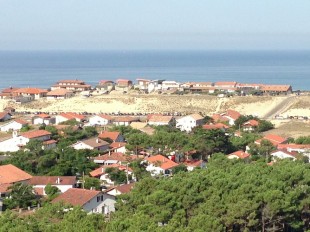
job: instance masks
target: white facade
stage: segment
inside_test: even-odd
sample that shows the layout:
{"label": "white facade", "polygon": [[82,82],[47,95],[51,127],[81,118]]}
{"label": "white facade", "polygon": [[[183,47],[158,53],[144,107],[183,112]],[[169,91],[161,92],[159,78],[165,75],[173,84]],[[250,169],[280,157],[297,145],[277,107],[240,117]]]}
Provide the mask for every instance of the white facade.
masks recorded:
{"label": "white facade", "polygon": [[20,130],[22,127],[24,125],[15,121],[10,121],[12,122],[9,122],[0,126],[0,130],[4,132],[7,132],[11,130]]}
{"label": "white facade", "polygon": [[103,193],[99,193],[96,197],[93,198],[88,202],[82,206],[83,210],[84,210],[88,213],[93,213],[108,214],[115,211],[115,206],[116,201],[114,196]]}
{"label": "white facade", "polygon": [[183,117],[176,120],[176,127],[180,129],[182,131],[191,132],[194,127],[201,125],[203,125],[203,119],[201,119],[197,120],[190,115]]}
{"label": "white facade", "polygon": [[55,119],[56,117],[56,124],[58,124],[62,122],[68,121],[68,119],[67,118],[60,115],[56,115]]}
{"label": "white facade", "polygon": [[53,123],[53,119],[49,118],[44,118],[38,117],[33,119],[33,123],[34,125],[38,125],[43,124],[48,125]]}
{"label": "white facade", "polygon": [[180,86],[180,83],[173,81],[163,81],[162,84],[162,88],[163,90],[172,89],[176,89],[177,87],[177,90]]}
{"label": "white facade", "polygon": [[99,125],[101,126],[106,125],[112,123],[112,120],[109,120],[105,118],[103,118],[97,115],[90,117],[89,120],[89,124],[92,125]]}
{"label": "white facade", "polygon": [[[74,188],[74,185],[60,185],[56,184],[54,185],[52,184],[51,186],[57,187],[61,193],[63,193],[67,191],[68,189],[73,188]],[[43,190],[43,195],[48,195],[45,193],[45,189],[46,185],[33,185],[34,188],[42,188]]]}
{"label": "white facade", "polygon": [[283,159],[289,158],[295,160],[297,159],[294,157],[294,156],[282,151],[277,151],[272,153],[271,152],[271,156],[274,158]]}

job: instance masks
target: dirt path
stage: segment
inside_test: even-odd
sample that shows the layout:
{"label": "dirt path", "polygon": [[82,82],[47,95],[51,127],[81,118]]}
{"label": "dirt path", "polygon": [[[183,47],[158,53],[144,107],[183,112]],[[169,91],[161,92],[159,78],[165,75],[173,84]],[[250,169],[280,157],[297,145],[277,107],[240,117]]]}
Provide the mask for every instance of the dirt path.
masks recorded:
{"label": "dirt path", "polygon": [[274,118],[274,116],[282,113],[286,110],[295,102],[296,98],[296,96],[289,96],[283,99],[278,105],[271,110],[265,114],[263,118],[266,119],[270,119]]}

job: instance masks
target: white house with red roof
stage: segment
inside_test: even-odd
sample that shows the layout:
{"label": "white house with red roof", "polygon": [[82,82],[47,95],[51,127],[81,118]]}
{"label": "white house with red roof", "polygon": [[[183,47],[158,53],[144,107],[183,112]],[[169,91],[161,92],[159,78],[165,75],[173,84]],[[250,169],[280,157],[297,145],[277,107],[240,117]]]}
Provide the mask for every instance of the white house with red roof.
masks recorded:
{"label": "white house with red roof", "polygon": [[98,82],[100,83],[96,86],[96,90],[98,91],[109,92],[113,90],[114,90],[115,83],[113,81],[109,80],[102,80]]}
{"label": "white house with red roof", "polygon": [[157,126],[166,125],[172,125],[174,122],[175,121],[173,116],[156,115],[151,115],[149,119],[148,120],[148,124],[151,125]]}
{"label": "white house with red roof", "polygon": [[310,144],[278,144],[277,148],[280,150],[285,150],[289,152],[296,152],[301,153],[305,155],[310,155]]}
{"label": "white house with red roof", "polygon": [[182,117],[178,119],[176,119],[176,128],[180,129],[182,131],[191,132],[193,128],[197,127],[198,126],[203,125],[203,121],[204,117],[203,117],[199,114],[192,114],[190,115],[189,115]]}
{"label": "white house with red roof", "polygon": [[70,188],[65,192],[60,195],[53,200],[52,203],[62,202],[73,206],[78,206],[82,207],[83,210],[88,213],[98,213],[107,215],[115,211],[115,202],[116,204],[115,196],[110,195],[106,193],[100,191],[83,189],[75,188]]}
{"label": "white house with red roof", "polygon": [[105,191],[106,193],[111,195],[116,196],[123,194],[127,194],[127,193],[131,192],[131,191],[134,187],[135,183],[131,183],[129,184],[124,184],[116,186],[114,186]]}
{"label": "white house with red roof", "polygon": [[101,131],[99,135],[97,136],[101,139],[107,139],[107,138],[112,140],[114,142],[125,142],[125,139],[121,133],[117,131]]}
{"label": "white house with red roof", "polygon": [[259,122],[257,120],[251,119],[253,120],[250,120],[244,123],[242,126],[243,131],[246,131],[251,132],[255,130],[259,125]]}
{"label": "white house with red roof", "polygon": [[227,131],[225,130],[229,129],[229,126],[226,125],[222,123],[217,123],[213,124],[206,124],[202,126],[203,129],[210,130],[214,130],[218,129],[223,131]]}
{"label": "white house with red roof", "polygon": [[146,168],[146,171],[150,172],[152,176],[162,175],[169,176],[167,175],[172,175],[172,172],[173,168],[179,166],[179,164],[162,155],[156,155],[145,159],[145,160],[148,164]]}
{"label": "white house with red roof", "polygon": [[122,153],[116,152],[110,152],[107,154],[102,155],[94,158],[94,162],[98,164],[108,165],[117,164],[124,164],[129,163],[138,158],[140,158],[139,157],[132,155],[127,155]]}
{"label": "white house with red roof", "polygon": [[123,79],[119,79],[116,81],[115,90],[124,91],[129,91],[131,88],[132,90],[133,84],[131,80]]}
{"label": "white house with red roof", "polygon": [[126,116],[118,116],[120,117],[115,117],[113,123],[114,124],[119,126],[123,125],[124,126],[129,126],[132,122],[136,122],[139,121],[138,118],[134,117]]}
{"label": "white house with red roof", "polygon": [[14,91],[14,93],[18,96],[32,97],[30,98],[34,99],[39,99],[45,97],[46,97],[48,91],[43,89],[37,88],[20,88]]}
{"label": "white house with red roof", "polygon": [[94,126],[99,125],[97,126],[102,126],[110,124],[112,124],[113,120],[113,118],[111,116],[103,114],[98,114],[100,115],[94,115],[89,118],[89,123],[87,123],[91,126]]}
{"label": "white house with red roof", "polygon": [[68,112],[70,113],[63,113],[56,115],[56,124],[70,120],[76,120],[78,122],[82,122],[86,120],[86,117],[84,115],[76,114],[78,113],[74,113]]}
{"label": "white house with red roof", "polygon": [[105,152],[109,150],[109,143],[99,138],[95,137],[91,138],[90,138],[78,141],[72,145],[70,146],[72,147],[76,150],[88,149],[91,150],[96,150],[100,151]]}
{"label": "white house with red roof", "polygon": [[29,185],[32,185],[36,192],[43,194],[41,195],[46,195],[45,190],[46,185],[51,184],[49,185],[54,186],[58,188],[61,193],[63,193],[69,189],[71,188],[75,188],[76,186],[77,181],[75,176],[33,176],[28,182]]}
{"label": "white house with red roof", "polygon": [[290,158],[288,159],[296,160],[296,157],[298,153],[296,152],[290,152],[286,150],[279,150],[275,151],[270,154],[273,158],[274,159],[285,159]]}
{"label": "white house with red roof", "polygon": [[51,133],[45,130],[33,130],[35,131],[31,131],[25,132],[20,134],[16,131],[13,132],[13,137],[2,141],[0,143],[0,152],[15,152],[19,150],[26,145],[31,140],[38,140],[43,142],[43,149],[51,149],[55,147],[56,146],[56,142],[55,140],[51,140]]}
{"label": "white house with red roof", "polygon": [[221,116],[228,119],[228,123],[231,125],[234,125],[236,120],[242,115],[238,112],[234,110],[230,109],[226,111],[226,113],[221,114]]}
{"label": "white house with red roof", "polygon": [[27,124],[29,123],[21,119],[15,119],[11,121],[4,124],[0,125],[0,131],[6,132],[11,131],[16,131],[20,130],[23,126],[29,125]]}
{"label": "white house with red roof", "polygon": [[83,81],[79,80],[61,80],[56,83],[56,84],[51,87],[51,90],[64,89],[77,92],[90,90],[91,88],[91,86],[87,84]]}
{"label": "white house with red roof", "polygon": [[39,125],[44,124],[46,125],[55,124],[55,118],[50,116],[50,115],[42,113],[42,114],[35,115],[32,119],[32,123],[35,125]]}
{"label": "white house with red roof", "polygon": [[250,154],[247,153],[241,150],[234,152],[228,155],[227,156],[228,159],[246,159],[250,157]]}
{"label": "white house with red roof", "polygon": [[128,143],[124,142],[114,142],[109,145],[111,153],[112,152],[122,153],[125,154],[127,152],[126,145]]}
{"label": "white house with red roof", "polygon": [[276,135],[272,134],[268,134],[266,135],[261,139],[256,140],[255,143],[255,144],[260,145],[262,140],[267,140],[273,144],[273,145],[277,147],[280,144],[286,144],[288,140],[288,138],[286,138]]}
{"label": "white house with red roof", "polygon": [[72,91],[65,89],[56,89],[49,91],[47,94],[47,99],[50,100],[66,99],[74,96],[74,93]]}

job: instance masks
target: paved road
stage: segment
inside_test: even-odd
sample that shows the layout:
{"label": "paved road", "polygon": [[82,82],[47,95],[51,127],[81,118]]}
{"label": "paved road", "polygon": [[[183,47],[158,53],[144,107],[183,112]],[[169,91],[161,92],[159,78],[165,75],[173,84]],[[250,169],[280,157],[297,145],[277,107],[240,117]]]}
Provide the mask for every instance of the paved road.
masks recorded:
{"label": "paved road", "polygon": [[280,114],[286,110],[295,102],[296,96],[289,96],[285,98],[280,103],[266,114],[265,115],[263,118],[266,119],[270,119],[274,118],[275,115]]}

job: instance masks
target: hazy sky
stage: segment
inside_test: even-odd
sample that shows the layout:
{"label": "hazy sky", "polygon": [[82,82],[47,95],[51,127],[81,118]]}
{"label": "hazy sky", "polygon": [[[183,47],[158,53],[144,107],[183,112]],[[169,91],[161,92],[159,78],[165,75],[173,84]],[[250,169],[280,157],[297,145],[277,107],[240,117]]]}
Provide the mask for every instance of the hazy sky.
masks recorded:
{"label": "hazy sky", "polygon": [[310,49],[310,0],[108,0],[0,0],[0,50],[14,50],[71,49],[83,50],[90,49],[188,49]]}

